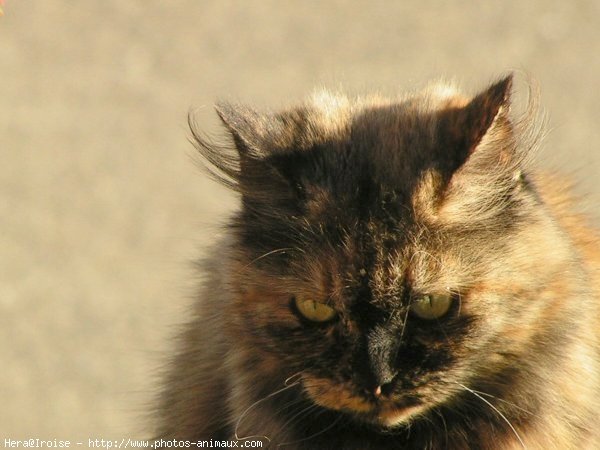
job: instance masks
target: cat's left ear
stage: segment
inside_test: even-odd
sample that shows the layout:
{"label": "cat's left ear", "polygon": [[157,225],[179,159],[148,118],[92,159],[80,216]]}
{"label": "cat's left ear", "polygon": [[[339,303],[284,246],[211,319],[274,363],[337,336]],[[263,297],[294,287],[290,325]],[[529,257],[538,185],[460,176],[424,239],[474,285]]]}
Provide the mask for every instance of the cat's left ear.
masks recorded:
{"label": "cat's left ear", "polygon": [[486,90],[475,97],[465,109],[466,130],[468,134],[469,144],[469,153],[473,152],[484,137],[487,134],[496,126],[506,125],[510,122],[509,117],[511,91],[513,83],[513,75],[511,74],[491,86]]}
{"label": "cat's left ear", "polygon": [[524,160],[510,115],[510,95],[514,76],[510,75],[493,84],[462,107],[449,109],[443,112],[440,118],[440,142],[444,143],[444,155],[440,166],[442,178],[437,214],[450,222],[459,222],[475,224],[482,220],[498,215],[505,207],[508,202],[497,200],[514,198],[524,185],[522,173]]}
{"label": "cat's left ear", "polygon": [[456,170],[466,163],[482,144],[500,135],[504,136],[512,131],[509,116],[511,91],[513,83],[513,75],[510,74],[474,97],[466,106],[457,110],[449,110],[441,118],[442,126],[440,127],[442,142],[450,142],[454,150],[453,160],[451,170]]}

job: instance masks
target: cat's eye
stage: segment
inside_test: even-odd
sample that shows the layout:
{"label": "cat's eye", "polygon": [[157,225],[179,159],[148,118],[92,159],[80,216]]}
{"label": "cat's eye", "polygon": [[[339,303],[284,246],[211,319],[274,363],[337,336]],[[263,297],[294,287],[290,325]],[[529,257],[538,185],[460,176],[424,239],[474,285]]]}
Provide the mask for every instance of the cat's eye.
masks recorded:
{"label": "cat's eye", "polygon": [[432,320],[440,318],[446,314],[450,308],[452,302],[452,298],[450,295],[440,294],[427,294],[429,295],[424,295],[418,298],[411,304],[410,309],[417,317],[427,320]]}
{"label": "cat's eye", "polygon": [[300,295],[294,297],[294,304],[298,312],[305,318],[311,321],[322,323],[333,320],[337,315],[336,311],[332,308],[324,304]]}

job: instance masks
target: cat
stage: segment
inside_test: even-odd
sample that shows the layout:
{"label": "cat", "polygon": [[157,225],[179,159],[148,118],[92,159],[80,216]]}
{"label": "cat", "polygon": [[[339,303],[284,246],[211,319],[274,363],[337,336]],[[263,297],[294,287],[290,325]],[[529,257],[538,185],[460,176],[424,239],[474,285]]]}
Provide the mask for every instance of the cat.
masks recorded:
{"label": "cat", "polygon": [[396,100],[373,96],[358,99],[321,91],[302,105],[279,112],[260,112],[239,105],[217,104],[217,111],[232,140],[223,146],[205,138],[192,123],[193,139],[217,179],[240,194],[241,203],[202,269],[206,280],[191,320],[180,337],[178,350],[171,361],[158,407],[156,437],[195,440],[262,440],[263,448],[314,449],[600,449],[600,247],[596,231],[575,209],[568,185],[555,176],[539,174],[531,165],[538,134],[532,113],[515,118],[511,108],[512,76],[508,75],[474,96],[464,96],[451,86],[439,83]]}

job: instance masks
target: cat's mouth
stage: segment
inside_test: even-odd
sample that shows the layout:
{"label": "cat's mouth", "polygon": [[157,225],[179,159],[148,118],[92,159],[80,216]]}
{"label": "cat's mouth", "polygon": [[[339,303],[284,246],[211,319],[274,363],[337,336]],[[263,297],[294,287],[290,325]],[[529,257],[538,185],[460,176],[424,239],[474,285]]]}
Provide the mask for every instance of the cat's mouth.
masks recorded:
{"label": "cat's mouth", "polygon": [[313,401],[319,405],[332,410],[349,413],[363,421],[368,422],[386,428],[391,428],[407,422],[426,408],[423,403],[413,398],[396,398],[392,399],[384,398],[369,398],[365,396],[354,394],[351,387],[333,383],[331,380],[306,375],[303,379],[303,387]]}

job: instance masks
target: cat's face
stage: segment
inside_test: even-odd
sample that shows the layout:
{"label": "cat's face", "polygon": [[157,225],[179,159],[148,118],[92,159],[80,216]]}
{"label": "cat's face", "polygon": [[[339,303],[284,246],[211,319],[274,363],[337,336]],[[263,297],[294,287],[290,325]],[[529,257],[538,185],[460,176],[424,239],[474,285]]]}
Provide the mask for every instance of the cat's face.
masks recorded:
{"label": "cat's face", "polygon": [[[280,363],[278,373],[281,379],[297,374],[305,391],[315,403],[330,409],[339,410],[380,426],[392,427],[451,398],[474,373],[493,372],[507,364],[497,352],[507,351],[503,336],[508,325],[516,326],[522,318],[503,303],[512,293],[486,282],[490,272],[501,271],[483,253],[491,249],[467,249],[461,241],[463,237],[415,226],[396,228],[397,238],[390,237],[391,231],[370,224],[361,230],[343,232],[340,243],[307,245],[301,253],[287,246],[292,268],[288,274],[271,275],[252,270],[253,282],[241,298],[237,311],[255,347]],[[469,252],[468,260],[462,257],[462,252]]]}
{"label": "cat's face", "polygon": [[510,79],[505,79],[470,101],[461,97],[425,95],[394,103],[337,104],[328,108],[307,107],[264,118],[253,112],[222,108],[221,116],[232,132],[241,155],[240,168],[221,163],[220,170],[233,178],[242,194],[243,209],[232,226],[239,242],[236,250],[238,299],[231,312],[254,358],[262,361],[266,377],[297,377],[304,392],[314,403],[383,427],[393,427],[454,398],[476,379],[483,379],[493,392],[494,377],[511,377],[511,354],[525,351],[531,337],[525,330],[536,319],[541,299],[535,299],[536,283],[542,282],[534,265],[541,259],[534,249],[546,238],[535,231],[547,225],[536,212],[536,199],[519,170],[515,139],[507,114]]}
{"label": "cat's face", "polygon": [[[470,305],[470,292],[463,290],[464,279],[456,279],[461,263],[456,255],[442,255],[438,248],[432,251],[409,241],[391,243],[373,242],[375,255],[361,256],[353,237],[348,235],[338,249],[314,250],[296,262],[310,269],[295,278],[262,277],[261,287],[245,299],[254,302],[245,323],[260,336],[255,340],[268,352],[275,353],[291,376],[298,372],[304,389],[315,403],[331,409],[344,411],[383,426],[393,426],[424,409],[442,401],[458,389],[454,382],[461,381],[483,356],[480,350],[494,332]],[[275,284],[281,288],[270,289]]]}

